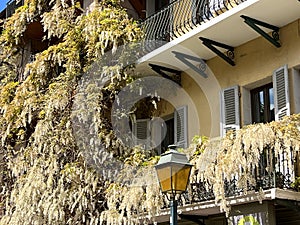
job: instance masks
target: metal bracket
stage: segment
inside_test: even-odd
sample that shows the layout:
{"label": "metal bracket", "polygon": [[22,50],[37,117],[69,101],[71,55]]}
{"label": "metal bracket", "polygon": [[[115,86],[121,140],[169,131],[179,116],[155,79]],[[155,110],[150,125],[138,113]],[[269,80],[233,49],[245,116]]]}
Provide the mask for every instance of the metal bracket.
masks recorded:
{"label": "metal bracket", "polygon": [[[233,61],[234,57],[234,48],[231,46],[215,41],[206,38],[200,37],[199,38],[202,42],[202,44],[209,48],[211,50],[219,56],[228,63],[233,66],[235,66],[235,62]],[[225,54],[215,47],[216,46],[227,50],[226,54]]]}
{"label": "metal bracket", "polygon": [[[178,59],[186,65],[192,69],[196,72],[200,74],[202,77],[207,78],[208,76],[205,71],[206,71],[207,66],[205,62],[205,61],[198,57],[190,55],[175,51],[172,51],[172,52],[175,56]],[[190,62],[193,61],[200,64],[197,66]]]}
{"label": "metal bracket", "polygon": [[[181,85],[181,71],[166,67],[154,64],[149,63],[149,65],[153,71],[154,71],[160,75],[165,78],[173,81],[180,85]],[[174,76],[171,76],[164,72],[168,72],[174,74]]]}
{"label": "metal bracket", "polygon": [[[260,21],[244,15],[241,15],[241,18],[243,18],[245,23],[255,30],[258,33],[266,39],[271,43],[278,48],[281,47],[279,33],[279,27],[272,25],[262,21]],[[270,35],[259,27],[258,26],[258,25],[269,29],[272,30],[272,35]]]}

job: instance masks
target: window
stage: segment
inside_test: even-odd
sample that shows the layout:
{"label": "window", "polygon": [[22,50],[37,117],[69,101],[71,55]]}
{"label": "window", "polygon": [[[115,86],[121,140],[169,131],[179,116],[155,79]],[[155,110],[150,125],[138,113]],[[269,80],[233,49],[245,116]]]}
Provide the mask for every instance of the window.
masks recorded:
{"label": "window", "polygon": [[293,87],[294,105],[295,106],[294,113],[296,114],[300,113],[300,68],[298,67],[294,68],[293,67],[292,72],[291,83],[293,84],[292,87]]}
{"label": "window", "polygon": [[[244,111],[243,120],[243,124],[267,122],[274,120],[280,120],[285,116],[290,114],[289,86],[288,81],[288,69],[287,64],[273,71],[272,80],[273,82],[268,84],[262,83],[265,85],[250,90],[246,87],[242,89],[243,107]],[[232,87],[226,88],[221,91],[221,105],[220,132],[221,136],[224,136],[228,130],[236,130],[240,128],[240,107],[239,98],[240,94],[238,85]],[[260,83],[258,80],[256,83]]]}
{"label": "window", "polygon": [[136,145],[140,145],[146,149],[155,149],[159,155],[160,154],[166,151],[169,145],[176,144],[180,148],[187,148],[187,106],[183,106],[176,109],[174,113],[163,120],[161,118],[143,119],[137,119],[135,123],[132,124],[133,130],[133,140]]}
{"label": "window", "polygon": [[160,147],[159,146],[158,150],[160,153],[164,153],[167,150],[168,146],[175,143],[174,134],[174,116],[171,116],[171,118],[166,120],[162,127],[162,141]]}
{"label": "window", "polygon": [[269,122],[275,120],[274,103],[274,97],[273,84],[271,83],[261,87],[251,90],[251,105],[252,119],[252,123],[264,123]]}

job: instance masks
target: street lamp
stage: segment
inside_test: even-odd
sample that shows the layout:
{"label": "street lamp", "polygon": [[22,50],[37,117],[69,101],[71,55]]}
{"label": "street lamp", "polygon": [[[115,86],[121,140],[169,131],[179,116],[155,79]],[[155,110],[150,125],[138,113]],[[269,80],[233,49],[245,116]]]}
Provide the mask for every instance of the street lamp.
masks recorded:
{"label": "street lamp", "polygon": [[177,225],[177,202],[176,195],[180,195],[182,193],[186,191],[189,179],[191,168],[192,166],[186,156],[186,155],[178,152],[175,145],[169,145],[170,151],[167,152],[161,155],[161,157],[158,163],[155,167],[157,174],[160,186],[162,193],[170,195],[170,211],[171,209],[170,225]]}

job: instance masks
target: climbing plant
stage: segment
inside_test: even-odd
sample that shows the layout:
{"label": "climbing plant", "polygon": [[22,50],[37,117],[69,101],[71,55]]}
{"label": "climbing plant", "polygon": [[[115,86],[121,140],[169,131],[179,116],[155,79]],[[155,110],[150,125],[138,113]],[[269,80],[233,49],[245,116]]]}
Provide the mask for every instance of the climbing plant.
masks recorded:
{"label": "climbing plant", "polygon": [[[143,36],[138,24],[128,17],[126,12],[120,5],[119,1],[107,1],[95,2],[94,7],[85,12],[78,2],[61,0],[53,1],[25,0],[23,5],[9,18],[3,23],[3,31],[0,37],[1,50],[0,59],[1,64],[0,73],[0,124],[1,142],[0,181],[1,185],[0,204],[1,224],[98,224],[101,214],[109,205],[106,195],[110,186],[109,182],[97,174],[96,170],[88,166],[74,139],[71,118],[72,104],[77,84],[83,73],[87,71],[93,62],[100,59],[105,52],[115,49],[119,46],[129,42],[135,42]],[[103,109],[98,121],[99,131],[99,137],[111,140],[107,142],[107,148],[114,152],[118,152],[122,145],[112,136],[106,114],[117,90],[129,80],[124,71],[111,68],[112,72],[107,75],[114,85],[109,85],[99,93],[99,108]],[[24,62],[24,51],[28,43],[27,32],[30,26],[34,21],[42,26],[44,48],[35,55],[34,61]]]}
{"label": "climbing plant", "polygon": [[[116,65],[108,66],[101,75],[109,77],[109,82],[93,96],[95,87],[89,85],[86,90],[87,96],[98,101],[86,101],[94,106],[96,118],[93,122],[93,128],[109,153],[125,163],[113,181],[101,174],[87,162],[85,153],[78,147],[74,136],[72,114],[74,99],[77,93],[78,81],[92,68],[95,61],[100,61],[105,54],[110,51],[115,52],[119,46],[140,41],[143,35],[137,23],[128,17],[118,0],[109,0],[95,1],[94,7],[84,11],[76,1],[52,0],[25,0],[23,6],[4,22],[0,40],[0,134],[1,138],[0,153],[0,224],[108,224],[106,225],[149,223],[167,202],[160,194],[153,167],[159,157],[154,157],[139,146],[128,147],[117,137],[112,128],[110,113],[117,94],[123,87],[135,79],[131,69]],[[185,150],[194,165],[191,182],[203,182],[213,189],[217,204],[228,213],[230,208],[226,199],[224,188],[224,180],[236,175],[239,180],[239,185],[246,193],[247,185],[255,183],[250,170],[259,164],[260,154],[265,150],[281,154],[288,151],[299,152],[300,115],[295,115],[278,122],[250,125],[236,132],[229,132],[226,137],[217,141],[197,136],[191,146]],[[31,23],[40,23],[43,34],[43,46],[32,61],[23,59],[27,44],[27,32]],[[86,114],[83,113],[80,119],[84,122]],[[148,105],[143,100],[141,104]],[[155,107],[150,108],[155,111]]]}
{"label": "climbing plant", "polygon": [[[257,186],[253,171],[261,165],[261,155],[265,155],[266,160],[270,163],[263,163],[261,169],[268,173],[275,173],[280,171],[275,171],[279,164],[277,163],[285,163],[285,167],[291,171],[295,171],[295,164],[300,163],[296,160],[295,156],[299,154],[300,142],[300,114],[286,117],[282,120],[264,124],[255,124],[246,126],[239,130],[227,133],[226,137],[216,140],[209,140],[201,154],[193,160],[195,164],[195,169],[197,172],[193,178],[193,182],[205,182],[208,188],[212,187],[216,202],[228,215],[230,207],[226,198],[225,187],[225,181],[230,182],[234,176],[237,180],[237,185],[246,195],[249,186]],[[259,189],[256,200],[261,201],[263,197],[262,189]],[[282,162],[283,155],[286,162]],[[197,153],[198,148],[195,148]]]}

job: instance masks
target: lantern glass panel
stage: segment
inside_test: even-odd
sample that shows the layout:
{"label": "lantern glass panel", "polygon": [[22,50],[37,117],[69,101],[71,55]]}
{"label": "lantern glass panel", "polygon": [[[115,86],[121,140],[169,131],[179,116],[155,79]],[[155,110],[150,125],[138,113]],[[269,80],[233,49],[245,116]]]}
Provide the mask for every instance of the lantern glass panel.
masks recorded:
{"label": "lantern glass panel", "polygon": [[169,166],[165,166],[167,167],[161,167],[157,168],[157,174],[161,189],[162,192],[170,192],[171,190],[171,167]]}
{"label": "lantern glass panel", "polygon": [[176,164],[172,166],[172,188],[174,193],[178,193],[178,194],[183,192],[186,191],[187,186],[189,178],[191,167],[192,166],[184,165],[176,165]]}

